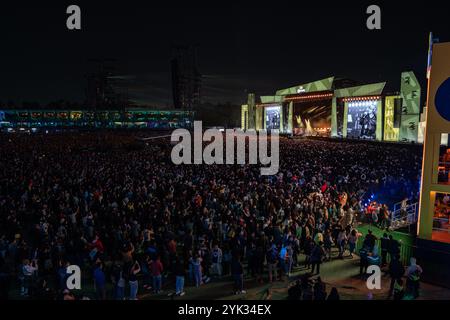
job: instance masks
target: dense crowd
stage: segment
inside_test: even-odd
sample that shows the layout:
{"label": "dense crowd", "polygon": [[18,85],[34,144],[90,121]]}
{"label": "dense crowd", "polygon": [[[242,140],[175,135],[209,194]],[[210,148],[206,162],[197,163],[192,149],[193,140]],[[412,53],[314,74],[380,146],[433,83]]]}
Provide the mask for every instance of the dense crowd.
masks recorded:
{"label": "dense crowd", "polygon": [[[0,268],[1,278],[4,295],[10,294],[17,282],[22,296],[37,299],[75,299],[74,293],[67,286],[67,267],[74,264],[81,267],[84,283],[94,281],[95,299],[137,299],[141,293],[160,294],[163,289],[176,295],[185,295],[185,285],[200,287],[212,280],[232,279],[234,294],[245,293],[244,274],[260,284],[288,278],[297,267],[310,268],[310,274],[320,274],[320,266],[325,261],[353,255],[360,237],[355,221],[369,216],[366,201],[371,194],[393,198],[417,197],[421,154],[419,150],[392,145],[285,139],[280,142],[280,172],[273,176],[261,176],[259,165],[174,165],[170,159],[171,147],[167,140],[157,140],[136,144],[134,134],[123,132],[97,132],[42,135],[2,135],[0,143]],[[321,280],[302,277],[290,289],[290,297],[309,299],[338,299],[339,295],[334,287],[328,294]],[[398,255],[398,247],[385,245],[379,258],[375,236],[370,234],[364,238],[361,262],[361,274],[373,260],[383,259],[383,252],[389,252],[392,263]],[[381,206],[377,211],[381,219],[389,219],[388,206]],[[392,290],[401,283],[394,278]]]}

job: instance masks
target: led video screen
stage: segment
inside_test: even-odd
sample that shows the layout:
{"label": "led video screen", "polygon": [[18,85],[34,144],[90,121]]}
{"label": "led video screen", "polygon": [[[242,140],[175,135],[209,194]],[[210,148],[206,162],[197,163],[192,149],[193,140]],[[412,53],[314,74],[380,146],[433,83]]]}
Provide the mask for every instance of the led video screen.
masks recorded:
{"label": "led video screen", "polygon": [[331,122],[331,99],[329,103],[323,102],[303,103],[295,104],[294,109],[294,113],[293,117],[294,123],[294,133],[298,135],[319,136],[327,136],[330,134]]}
{"label": "led video screen", "polygon": [[281,114],[281,107],[279,106],[274,106],[270,107],[266,107],[265,111],[266,115],[266,129],[269,130],[274,129],[279,130],[280,128]]}
{"label": "led video screen", "polygon": [[347,130],[347,138],[354,138],[371,139],[375,140],[376,136],[377,116],[377,101],[364,101],[352,102],[348,103]]}

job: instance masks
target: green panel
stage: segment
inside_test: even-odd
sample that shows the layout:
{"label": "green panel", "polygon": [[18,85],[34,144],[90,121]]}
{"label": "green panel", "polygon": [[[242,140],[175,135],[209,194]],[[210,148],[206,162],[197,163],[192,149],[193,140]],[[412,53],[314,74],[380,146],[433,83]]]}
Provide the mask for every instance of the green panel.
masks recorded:
{"label": "green panel", "polygon": [[351,87],[348,88],[338,89],[334,91],[334,95],[336,98],[349,97],[363,96],[372,95],[381,95],[384,88],[386,84],[386,82],[379,82],[381,83],[376,83],[359,86]]}
{"label": "green panel", "polygon": [[332,106],[331,125],[331,137],[336,137],[337,135],[337,110],[336,101],[336,97],[333,97],[332,102]]}
{"label": "green panel", "polygon": [[415,75],[412,71],[407,72],[402,72],[401,77],[401,96],[403,101],[402,110],[403,114],[420,114],[420,102],[421,90],[420,85]]}
{"label": "green panel", "polygon": [[334,78],[335,77],[330,77],[324,79],[304,84],[299,85],[292,87],[284,89],[277,90],[276,93],[277,96],[282,96],[292,94],[296,94],[304,92],[309,93],[307,92],[327,91],[331,90]]}
{"label": "green panel", "polygon": [[284,97],[282,96],[260,96],[261,103],[281,103],[283,101]]}
{"label": "green panel", "polygon": [[290,133],[292,133],[293,129],[293,101],[291,101],[289,102],[289,106],[288,123],[288,130],[286,130]]}
{"label": "green panel", "polygon": [[248,127],[248,106],[246,105],[242,105],[241,108],[241,128],[242,130],[246,130]]}
{"label": "green panel", "polygon": [[263,107],[260,107],[256,108],[256,113],[255,117],[256,121],[255,128],[257,130],[261,130],[263,127],[263,112],[264,108]]}
{"label": "green panel", "polygon": [[382,140],[383,128],[383,121],[382,114],[383,116],[382,104],[382,100],[378,100],[377,103],[377,113],[376,136],[376,140],[380,141]]}
{"label": "green panel", "polygon": [[419,115],[402,115],[401,119],[400,134],[400,141],[407,142],[417,142],[418,137]]}

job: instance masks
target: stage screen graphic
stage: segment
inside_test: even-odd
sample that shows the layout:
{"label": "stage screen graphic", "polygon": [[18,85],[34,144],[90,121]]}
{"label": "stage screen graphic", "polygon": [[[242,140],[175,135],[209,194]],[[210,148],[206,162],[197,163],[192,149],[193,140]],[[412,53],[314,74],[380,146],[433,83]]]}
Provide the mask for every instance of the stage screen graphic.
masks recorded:
{"label": "stage screen graphic", "polygon": [[44,112],[44,117],[45,121],[51,121],[55,120],[56,113],[54,112]]}
{"label": "stage screen graphic", "polygon": [[83,116],[83,112],[79,111],[71,111],[70,114],[70,119],[73,121],[78,121],[82,120]]}
{"label": "stage screen graphic", "polygon": [[275,129],[279,130],[280,128],[281,114],[281,106],[270,106],[272,107],[267,107],[265,108],[266,120],[266,129],[269,130]]}
{"label": "stage screen graphic", "polygon": [[400,134],[400,141],[405,142],[417,142],[418,136],[419,119],[420,115],[402,115],[401,121]]}
{"label": "stage screen graphic", "polygon": [[69,113],[67,112],[58,112],[57,114],[57,118],[60,120],[67,120],[68,118]]}
{"label": "stage screen graphic", "polygon": [[31,112],[31,119],[34,121],[40,120],[42,117],[42,112]]}
{"label": "stage screen graphic", "polygon": [[330,136],[331,132],[331,99],[328,101],[318,101],[298,103],[294,104],[293,117],[293,126],[295,135],[318,136]]}
{"label": "stage screen graphic", "polygon": [[395,105],[398,99],[394,96],[389,96],[385,98],[385,104],[384,127],[384,141],[398,141],[399,139],[399,131],[398,124],[396,127],[395,118]]}
{"label": "stage screen graphic", "polygon": [[370,101],[362,101],[352,102],[348,103],[347,130],[347,137],[350,138],[376,139],[377,113],[377,101],[372,100]]}

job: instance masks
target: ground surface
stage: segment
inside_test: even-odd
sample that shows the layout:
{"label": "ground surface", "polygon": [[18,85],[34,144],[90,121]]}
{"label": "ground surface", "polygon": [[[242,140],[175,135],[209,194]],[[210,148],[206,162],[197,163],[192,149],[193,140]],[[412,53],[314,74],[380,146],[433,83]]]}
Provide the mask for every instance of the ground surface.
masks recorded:
{"label": "ground surface", "polygon": [[[381,290],[368,290],[365,279],[359,276],[359,257],[355,255],[353,258],[347,256],[344,260],[336,259],[322,264],[320,277],[327,285],[327,293],[333,287],[337,288],[342,299],[349,300],[367,300],[371,294],[373,299],[387,299],[390,282],[390,277],[383,272]],[[177,297],[174,299],[245,299],[258,300],[263,299],[268,288],[272,288],[272,295],[273,299],[287,299],[287,290],[290,284],[301,275],[310,271],[302,267],[294,269],[290,279],[274,282],[271,286],[265,278],[265,284],[259,284],[254,279],[247,278],[245,284],[247,293],[243,295],[234,295],[231,279],[227,279],[215,280],[199,288],[188,287],[186,290],[187,294],[182,297]],[[442,300],[450,300],[450,289],[439,287],[424,283],[421,283],[421,296],[419,299]],[[407,249],[402,251],[404,252],[413,246],[414,236],[405,233],[394,231],[388,233],[401,243],[403,247]],[[365,224],[357,227],[358,231],[365,235],[369,229],[380,239],[385,231],[374,226]],[[140,297],[143,299],[168,299],[170,298],[166,295],[172,291],[168,291],[160,295],[144,294]],[[333,250],[333,255],[337,257],[337,252]],[[303,261],[304,257],[302,255],[299,261]],[[382,271],[387,271],[385,267]]]}
{"label": "ground surface", "polygon": [[[389,275],[382,275],[382,281],[381,290],[369,290],[366,286],[365,280],[359,276],[359,258],[356,256],[352,259],[348,257],[342,260],[336,259],[322,264],[320,277],[327,285],[327,293],[333,287],[337,287],[341,298],[347,300],[365,300],[369,298],[369,293],[372,293],[374,299],[387,299],[390,281]],[[234,295],[232,292],[232,286],[231,281],[215,280],[199,288],[188,287],[186,290],[187,294],[182,297],[177,297],[174,299],[216,299],[235,300],[244,299],[257,300],[264,299],[266,290],[272,288],[273,300],[283,299],[287,299],[287,290],[290,283],[295,280],[298,276],[307,272],[305,268],[297,268],[289,281],[287,280],[274,282],[271,286],[269,283],[259,284],[253,279],[247,279],[245,283],[247,293],[243,295]],[[433,286],[422,282],[421,287],[421,295],[420,299],[443,300],[450,300],[450,289]],[[160,295],[155,295],[149,293],[141,295],[141,299],[169,299],[167,294],[172,291],[167,291]]]}
{"label": "ground surface", "polygon": [[377,238],[381,238],[385,232],[393,236],[396,240],[400,241],[402,245],[411,246],[412,246],[414,241],[414,237],[411,235],[407,233],[396,231],[389,232],[368,224],[363,224],[365,225],[360,225],[357,227],[358,231],[364,235],[368,234],[367,233],[370,229]]}
{"label": "ground surface", "polygon": [[[359,276],[359,258],[356,254],[352,259],[348,255],[343,259],[336,259],[338,249],[333,249],[333,254],[335,258],[322,264],[320,276],[326,284],[327,293],[335,286],[338,290],[342,300],[367,300],[371,294],[373,299],[380,300],[387,299],[390,281],[389,275],[383,274],[381,290],[367,290],[365,278]],[[277,281],[272,284],[268,283],[267,275],[265,275],[264,283],[258,283],[253,279],[246,277],[245,284],[246,294],[234,295],[231,277],[224,277],[220,279],[214,279],[199,288],[192,287],[188,282],[185,290],[187,295],[173,298],[179,300],[188,300],[193,299],[210,300],[214,299],[237,300],[241,299],[258,300],[264,299],[268,288],[272,288],[272,299],[277,300],[287,299],[287,288],[300,276],[310,271],[302,267],[298,267],[293,270],[290,278],[282,281]],[[450,300],[450,289],[421,283],[421,300]],[[139,293],[139,300],[162,300],[171,299],[168,294],[173,293],[175,285],[171,279],[163,282],[163,293],[156,295],[140,286]],[[411,246],[413,242],[413,236],[399,232],[392,232],[391,234],[405,246]],[[373,226],[359,225],[358,230],[365,235],[369,229],[379,238],[385,232]],[[91,297],[95,296],[92,281],[86,280],[83,283],[83,294]],[[17,288],[11,295],[13,299],[21,299]],[[112,287],[108,286],[108,297],[112,291]],[[304,262],[304,256],[300,255],[300,262]]]}

